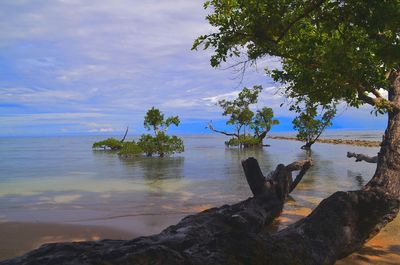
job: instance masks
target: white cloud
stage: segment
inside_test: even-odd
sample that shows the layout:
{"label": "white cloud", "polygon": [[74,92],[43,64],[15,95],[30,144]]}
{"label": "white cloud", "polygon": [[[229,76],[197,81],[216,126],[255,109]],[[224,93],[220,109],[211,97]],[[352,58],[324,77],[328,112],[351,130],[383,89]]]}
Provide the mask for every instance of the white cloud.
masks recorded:
{"label": "white cloud", "polygon": [[9,132],[18,126],[39,130],[41,126],[60,125],[55,130],[80,131],[108,129],[123,130],[128,124],[141,129],[144,115],[147,109],[155,105],[168,115],[178,115],[183,119],[215,119],[221,117],[221,109],[214,104],[223,99],[233,99],[244,86],[262,85],[266,87],[259,100],[259,106],[271,106],[278,115],[289,116],[287,109],[278,107],[285,99],[275,92],[275,83],[265,75],[264,68],[282,68],[278,57],[266,57],[246,72],[243,81],[235,78],[231,70],[211,69],[209,62],[210,51],[190,51],[194,39],[213,30],[204,19],[207,13],[203,8],[203,0],[150,0],[146,1],[124,0],[109,1],[97,0],[5,0],[0,2],[0,55],[2,62],[0,73],[0,107],[3,114],[0,124],[3,128],[7,127]]}
{"label": "white cloud", "polygon": [[226,93],[213,96],[209,97],[202,98],[202,100],[206,101],[206,104],[211,105],[209,104],[213,104],[215,105],[219,101],[224,99],[229,100],[234,98],[237,97],[240,91],[235,91],[227,93]]}
{"label": "white cloud", "polygon": [[97,133],[101,133],[112,132],[116,131],[112,128],[100,128],[98,129],[94,129],[88,130],[88,132]]}

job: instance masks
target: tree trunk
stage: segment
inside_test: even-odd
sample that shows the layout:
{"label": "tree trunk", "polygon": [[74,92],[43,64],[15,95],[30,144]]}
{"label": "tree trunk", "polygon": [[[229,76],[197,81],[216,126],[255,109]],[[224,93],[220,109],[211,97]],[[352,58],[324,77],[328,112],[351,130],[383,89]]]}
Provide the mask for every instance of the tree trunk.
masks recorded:
{"label": "tree trunk", "polygon": [[310,149],[311,151],[311,146],[312,146],[314,142],[307,142],[305,145],[301,146],[301,149],[309,151]]}

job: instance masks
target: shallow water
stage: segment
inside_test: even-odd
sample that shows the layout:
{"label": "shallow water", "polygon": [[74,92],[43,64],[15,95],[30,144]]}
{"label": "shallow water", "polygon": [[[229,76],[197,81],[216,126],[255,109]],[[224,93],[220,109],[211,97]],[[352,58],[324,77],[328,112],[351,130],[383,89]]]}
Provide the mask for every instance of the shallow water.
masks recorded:
{"label": "shallow water", "polygon": [[[151,158],[120,159],[115,153],[104,151],[91,151],[91,144],[103,137],[0,138],[0,222],[38,222],[87,225],[100,225],[123,230],[135,235],[146,235],[160,232],[165,227],[176,222],[185,215],[223,204],[237,202],[251,195],[242,172],[240,161],[250,156],[257,157],[265,174],[274,169],[278,163],[286,164],[306,157],[305,151],[300,150],[301,142],[278,140],[266,140],[272,146],[261,149],[251,150],[225,149],[223,142],[225,138],[215,135],[183,136],[186,150],[183,154],[162,158],[155,157]],[[292,195],[292,200],[286,205],[284,215],[275,223],[276,229],[281,229],[293,221],[305,215],[318,204],[320,200],[338,190],[348,190],[357,189],[367,182],[374,172],[375,165],[366,163],[357,163],[345,156],[347,151],[357,152],[373,155],[377,154],[378,148],[373,148],[339,145],[315,144],[312,154],[315,164],[309,171]],[[333,132],[326,136],[338,135],[356,138],[360,137],[375,140],[380,138],[380,132]],[[394,229],[400,228],[398,223]]]}

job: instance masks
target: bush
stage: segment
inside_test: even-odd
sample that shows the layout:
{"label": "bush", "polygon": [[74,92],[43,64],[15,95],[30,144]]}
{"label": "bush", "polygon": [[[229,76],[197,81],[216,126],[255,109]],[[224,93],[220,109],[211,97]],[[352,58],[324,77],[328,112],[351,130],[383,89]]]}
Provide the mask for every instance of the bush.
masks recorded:
{"label": "bush", "polygon": [[159,156],[163,156],[175,153],[179,153],[184,151],[183,141],[179,138],[175,136],[169,136],[162,132],[158,132],[155,137],[149,134],[143,134],[139,140],[138,145],[141,149],[147,156],[151,156],[154,154],[158,154]]}
{"label": "bush", "polygon": [[104,149],[115,150],[119,150],[123,147],[123,143],[121,141],[114,138],[109,138],[107,139],[102,141],[96,142],[92,145],[92,148],[95,149]]}
{"label": "bush", "polygon": [[250,147],[259,146],[260,144],[260,139],[256,138],[258,137],[250,136],[242,136],[239,141],[241,142],[244,147]]}
{"label": "bush", "polygon": [[227,141],[225,141],[225,145],[228,147],[235,146],[235,147],[240,145],[240,143],[239,139],[236,138],[232,138]]}
{"label": "bush", "polygon": [[227,141],[225,141],[225,145],[228,147],[236,147],[240,145],[244,146],[242,147],[246,147],[259,146],[260,144],[260,139],[256,137],[252,136],[240,136],[240,138],[232,138]]}
{"label": "bush", "polygon": [[144,152],[143,151],[138,144],[137,144],[133,141],[131,142],[126,142],[124,143],[122,148],[119,152],[118,155],[126,158],[140,155]]}

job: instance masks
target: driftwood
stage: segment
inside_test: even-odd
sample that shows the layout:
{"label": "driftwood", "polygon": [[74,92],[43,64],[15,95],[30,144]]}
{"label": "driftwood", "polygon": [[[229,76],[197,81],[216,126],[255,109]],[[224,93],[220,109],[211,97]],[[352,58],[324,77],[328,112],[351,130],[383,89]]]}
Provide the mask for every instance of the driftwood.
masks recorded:
{"label": "driftwood", "polygon": [[[263,234],[265,225],[271,223],[281,212],[285,201],[288,195],[302,178],[312,163],[308,160],[298,161],[286,166],[280,164],[266,179],[263,175],[256,159],[250,158],[242,162],[247,181],[254,196],[246,200],[233,205],[210,209],[197,214],[185,217],[176,225],[169,227],[156,236],[142,237],[129,241],[115,240],[105,240],[92,242],[47,244],[21,257],[6,261],[0,263],[4,265],[19,264],[61,264],[164,264],[258,264],[257,260],[261,257],[256,252],[262,252],[262,242],[271,236],[267,234]],[[293,181],[292,177],[292,171],[300,171]],[[241,251],[245,248],[250,251]]]}
{"label": "driftwood", "polygon": [[378,156],[374,156],[372,157],[364,154],[360,154],[349,152],[347,152],[347,157],[350,158],[354,157],[356,158],[355,162],[366,161],[364,162],[373,163],[377,163],[378,161]]}

